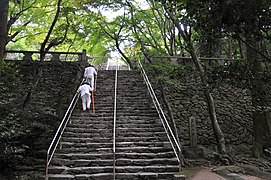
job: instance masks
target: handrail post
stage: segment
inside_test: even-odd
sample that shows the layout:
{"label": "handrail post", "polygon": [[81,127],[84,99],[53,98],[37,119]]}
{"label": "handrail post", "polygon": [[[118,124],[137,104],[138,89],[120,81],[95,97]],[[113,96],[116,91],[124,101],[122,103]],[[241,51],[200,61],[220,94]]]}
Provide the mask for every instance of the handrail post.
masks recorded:
{"label": "handrail post", "polygon": [[93,114],[95,114],[95,110],[94,97],[94,91],[92,91],[91,100],[92,98],[91,104],[92,102],[92,110]]}
{"label": "handrail post", "polygon": [[45,176],[45,180],[48,180],[48,162],[49,156],[47,152],[46,161],[46,165]]}
{"label": "handrail post", "polygon": [[117,60],[115,72],[115,86],[114,101],[114,118],[113,122],[114,120],[113,125],[113,179],[115,180],[115,174],[116,172],[115,173],[116,160],[115,156],[116,150],[116,139],[115,141],[116,137],[116,114],[117,98],[117,87],[118,71],[118,60]]}

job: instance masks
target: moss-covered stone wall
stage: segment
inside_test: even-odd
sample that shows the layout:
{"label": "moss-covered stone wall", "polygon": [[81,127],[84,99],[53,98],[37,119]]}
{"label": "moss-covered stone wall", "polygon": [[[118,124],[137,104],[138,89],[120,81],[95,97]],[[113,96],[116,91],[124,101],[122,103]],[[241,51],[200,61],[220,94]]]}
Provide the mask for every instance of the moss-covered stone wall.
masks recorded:
{"label": "moss-covered stone wall", "polygon": [[48,62],[30,61],[6,61],[6,64],[2,64],[0,82],[0,129],[1,133],[0,144],[0,170],[11,169],[20,165],[24,165],[28,166],[37,165],[44,170],[44,165],[46,156],[46,152],[55,132],[59,125],[69,104],[79,85],[83,74],[84,66],[76,62],[46,61]]}
{"label": "moss-covered stone wall", "polygon": [[[252,114],[251,93],[248,88],[247,83],[242,80],[233,78],[222,78],[220,79],[209,79],[210,88],[215,104],[218,122],[221,127],[221,129],[225,136],[226,145],[240,145],[249,146],[253,144],[253,125]],[[189,118],[193,116],[196,120],[197,138],[199,145],[214,145],[216,141],[214,135],[206,101],[202,88],[200,78],[196,71],[190,69],[190,70],[182,73],[179,77],[179,84],[181,88],[177,91],[167,87],[167,97],[173,112],[174,118],[177,124],[179,136],[182,145],[186,146],[190,146],[189,135]]]}

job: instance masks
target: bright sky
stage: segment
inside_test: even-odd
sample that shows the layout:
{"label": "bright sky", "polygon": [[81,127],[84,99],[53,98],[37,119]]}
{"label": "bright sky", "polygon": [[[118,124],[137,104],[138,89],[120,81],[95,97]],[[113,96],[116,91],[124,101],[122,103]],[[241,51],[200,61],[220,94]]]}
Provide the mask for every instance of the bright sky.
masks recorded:
{"label": "bright sky", "polygon": [[[116,17],[123,14],[124,10],[124,8],[120,9],[120,10],[115,12],[113,11],[107,10],[109,11],[102,11],[102,14],[107,17],[108,17],[109,20],[112,20]],[[148,5],[146,1],[144,0],[135,0],[142,9],[147,9],[148,7]]]}
{"label": "bright sky", "polygon": [[[120,15],[123,15],[124,9],[123,7],[122,9],[119,9],[121,10],[115,12],[113,11],[107,10],[109,11],[102,11],[102,14],[108,18],[109,20],[113,20],[116,17]],[[139,6],[143,9],[147,9],[148,7],[148,5],[146,1],[144,0],[136,0]],[[116,51],[112,51],[110,54],[111,57],[114,58],[119,58],[120,56],[120,54]]]}

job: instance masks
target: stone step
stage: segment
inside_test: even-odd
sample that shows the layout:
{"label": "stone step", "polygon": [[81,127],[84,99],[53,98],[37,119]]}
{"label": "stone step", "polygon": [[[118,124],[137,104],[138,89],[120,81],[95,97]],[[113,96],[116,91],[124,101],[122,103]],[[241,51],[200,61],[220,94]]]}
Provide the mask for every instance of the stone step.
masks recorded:
{"label": "stone step", "polygon": [[152,153],[145,152],[147,153],[139,153],[133,152],[119,153],[117,152],[115,156],[116,156],[116,159],[122,158],[133,159],[131,160],[138,159],[146,159],[163,158],[174,158],[175,156],[174,152],[172,151],[168,152]]}
{"label": "stone step", "polygon": [[179,164],[176,157],[171,157],[173,158],[162,158],[144,159],[134,159],[120,158],[116,159],[116,166],[128,166],[126,165],[133,166],[147,166],[158,165],[162,165],[163,167],[163,164],[178,166]]}
{"label": "stone step", "polygon": [[[110,112],[103,113],[98,110],[95,110],[95,114],[92,111],[88,112],[89,111],[84,112],[82,111],[81,115],[77,115],[76,119],[74,116],[72,117],[71,118],[73,122],[76,121],[85,120],[91,122],[96,122],[100,121],[102,123],[103,121],[108,122],[110,122],[110,119],[113,123],[113,111],[109,113]],[[138,121],[145,122],[148,124],[147,122],[151,121],[153,123],[157,122],[161,122],[161,121],[158,115],[156,114],[151,115],[153,114],[146,115],[148,114],[142,114],[137,116],[136,113],[128,113],[125,117],[124,113],[120,112],[117,112],[116,119],[117,122],[129,122],[133,121],[137,122]]]}
{"label": "stone step", "polygon": [[[112,151],[112,147],[110,148],[96,148],[98,149],[90,148],[83,148],[79,147],[81,148],[64,148],[60,150],[59,149],[59,153],[67,154],[70,153],[74,153],[89,154],[93,154],[98,153],[102,154],[107,153],[111,153]],[[156,146],[156,148],[150,148],[144,151],[142,149],[138,148],[137,151],[134,151],[135,148],[131,150],[128,149],[128,148],[120,150],[120,148],[116,148],[116,151],[120,153],[123,153],[122,157],[124,157],[124,153],[125,155],[128,151],[130,153],[134,153],[136,154],[138,158],[140,158],[142,153],[155,153],[153,154],[160,153],[164,153],[168,151],[163,151],[166,149],[162,148],[159,148],[159,150]],[[158,156],[157,154],[157,157],[163,158],[163,156]],[[173,156],[169,157],[172,158]],[[76,159],[75,156],[74,159]],[[144,162],[141,163],[144,164]]]}
{"label": "stone step", "polygon": [[[116,142],[116,147],[119,148],[131,148],[131,150],[134,148],[143,148],[141,149],[150,148],[162,147],[166,149],[171,149],[171,145],[169,141],[168,143],[167,141],[165,142]],[[112,148],[113,144],[113,142],[102,142],[104,143],[98,142],[70,142],[62,141],[61,144],[63,149],[66,148],[73,148],[71,147],[80,148],[78,147],[83,148]]]}
{"label": "stone step", "polygon": [[74,175],[58,174],[50,174],[48,177],[49,180],[91,180],[89,179],[94,180],[112,180],[113,178],[113,173],[96,173],[94,174],[78,174]]}
{"label": "stone step", "polygon": [[86,166],[84,167],[95,166],[111,166],[113,163],[113,158],[111,159],[94,159],[90,160],[82,159],[67,159],[55,158],[51,161],[51,165],[54,166],[59,166],[76,167],[81,167]]}
{"label": "stone step", "polygon": [[[56,154],[55,152],[54,158],[67,159],[77,160],[78,159],[92,160],[103,159],[113,159],[113,153],[83,153],[77,152],[79,153],[74,152],[70,153],[61,153],[57,152]],[[171,152],[152,153],[130,153],[116,153],[116,159],[118,159],[122,158],[134,160],[135,159],[145,159],[164,158],[175,158],[175,155],[173,151],[169,151]]]}
{"label": "stone step", "polygon": [[[148,147],[148,148],[155,147],[171,147],[171,146],[170,142],[166,141],[164,142],[116,142],[116,147],[139,147],[137,148],[141,147],[145,148]],[[100,148],[111,148],[113,147],[113,143],[111,142],[106,143],[102,143],[96,142],[97,143],[83,142],[61,142],[62,148],[73,147],[83,147]]]}
{"label": "stone step", "polygon": [[[115,133],[116,131],[116,136],[132,136],[137,137],[148,136],[165,135],[165,131],[161,128],[157,128],[157,129],[153,127],[149,129],[147,128],[135,128],[133,127],[139,124],[130,124],[128,125],[133,125],[132,128],[125,128],[121,127],[122,125],[123,124],[119,124],[116,128]],[[71,134],[73,133],[80,136],[81,135],[98,134],[112,134],[113,130],[113,128],[109,129],[103,127],[109,127],[108,125],[98,124],[97,125],[93,124],[91,128],[73,128],[70,127],[65,130],[64,134]],[[110,127],[112,126],[111,124]]]}
{"label": "stone step", "polygon": [[[124,100],[117,100],[117,102],[116,106],[117,110],[127,107],[136,108],[138,107],[140,109],[150,110],[151,111],[156,110],[155,108],[150,101],[143,101],[145,100],[138,101],[132,100],[128,100],[122,99]],[[95,99],[94,102],[95,107],[98,108],[103,109],[114,108],[113,100],[101,100]],[[79,100],[77,105],[76,107],[77,109],[81,109],[81,104],[82,106],[81,100]],[[130,102],[127,102],[128,101]]]}
{"label": "stone step", "polygon": [[[151,99],[145,97],[149,97],[147,96],[130,96],[126,94],[130,92],[125,92],[127,93],[123,93],[123,96],[117,95],[117,102],[124,101],[128,101],[125,103],[133,102],[137,102],[139,104],[141,102],[151,102]],[[132,93],[131,91],[130,93]]]}
{"label": "stone step", "polygon": [[116,152],[122,153],[126,153],[127,151],[127,153],[131,152],[138,153],[156,153],[169,152],[173,149],[170,147],[141,147],[143,146],[139,147],[120,147],[116,146]]}
{"label": "stone step", "polygon": [[[126,94],[126,96],[138,97],[139,96],[146,97],[148,100],[150,97],[147,92],[148,90],[146,85],[141,85],[140,87],[134,86],[129,86],[129,84],[120,84],[122,85],[118,85],[117,90],[117,96],[122,96]],[[94,93],[95,96],[102,96],[103,93],[106,96],[110,96],[114,97],[115,87],[114,85],[97,86],[99,85],[97,84],[96,90]]]}
{"label": "stone step", "polygon": [[65,134],[62,138],[62,142],[72,142],[77,143],[75,142],[86,143],[111,143],[113,138],[113,134],[112,137],[108,138],[102,137],[104,138],[100,137],[91,138],[87,137],[88,138],[84,137],[73,137],[65,136]]}
{"label": "stone step", "polygon": [[[79,167],[75,167],[57,166],[50,166],[49,169],[49,173],[52,174],[67,174],[71,175],[80,174],[86,174],[105,173],[112,173],[113,171],[113,165],[111,166],[105,166],[101,167],[97,166]],[[141,173],[143,172],[150,173],[148,172],[155,173],[174,172],[178,172],[179,169],[178,166],[170,165],[163,165],[165,166],[159,165],[153,165],[149,166],[116,166],[116,173]]]}
{"label": "stone step", "polygon": [[[135,107],[136,106],[143,108],[146,107],[144,108],[154,107],[154,108],[151,109],[155,109],[155,108],[154,104],[153,106],[152,100],[146,100],[134,101],[136,100],[131,98],[131,100],[124,99],[118,100],[118,98],[116,103],[118,108],[119,107],[125,107],[126,105],[130,105]],[[94,97],[94,105],[101,108],[103,107],[106,108],[114,107],[114,99],[104,98],[106,97],[102,98]],[[76,106],[76,109],[81,109],[78,107],[81,107],[82,103],[81,99],[78,99]],[[144,99],[143,96],[142,98]]]}
{"label": "stone step", "polygon": [[[149,95],[147,93],[147,89],[139,89],[127,90],[118,88],[117,91],[117,99],[129,98],[133,97],[137,99],[140,99],[140,97],[147,99],[145,100],[149,100],[151,99]],[[114,99],[115,90],[113,86],[112,88],[107,89],[103,89],[99,90],[98,87],[94,93],[94,97],[98,99]],[[129,88],[133,88],[135,87],[131,87]],[[125,88],[127,88],[126,86]],[[135,90],[135,94],[134,92]]]}
{"label": "stone step", "polygon": [[[158,116],[156,109],[152,106],[140,106],[142,105],[137,106],[134,104],[128,105],[130,104],[123,104],[120,106],[117,105],[117,110],[116,108],[117,113],[117,116],[119,116],[118,114],[121,113],[126,113],[127,115],[132,114],[146,114],[150,113],[154,115],[152,116]],[[114,108],[114,106],[113,105],[109,106],[105,105],[104,107],[102,104],[97,105],[97,107],[95,103],[94,107],[96,113],[104,114],[108,113],[109,114],[113,114]],[[78,114],[87,115],[85,114],[81,114],[83,113],[82,109],[82,105],[81,104],[77,106],[73,113],[74,114]],[[92,104],[91,106],[91,113],[92,111]]]}
{"label": "stone step", "polygon": [[113,149],[112,147],[106,148],[97,148],[81,147],[74,147],[68,148],[64,147],[57,152],[61,153],[65,153],[63,154],[70,153],[79,153],[90,154],[101,153],[99,154],[108,153],[112,153]]}
{"label": "stone step", "polygon": [[[73,124],[77,126],[81,124],[84,124],[85,127],[91,127],[94,129],[99,129],[97,128],[104,129],[108,128],[112,129],[113,127],[113,118],[111,122],[109,121],[102,121],[100,122],[88,120],[84,120],[80,119],[82,120],[71,120],[71,124]],[[159,128],[162,126],[158,124],[144,123],[142,123],[134,121],[125,121],[125,123],[121,123],[123,122],[117,120],[116,123],[116,127],[119,128],[143,128],[141,129],[148,128]],[[100,124],[103,123],[105,124]]]}
{"label": "stone step", "polygon": [[[113,111],[103,112],[104,111],[95,110],[95,113],[92,113],[92,110],[84,112],[81,109],[80,112],[74,113],[73,114],[71,118],[72,119],[82,118],[96,120],[109,119],[113,117]],[[117,114],[116,119],[127,120],[125,119],[136,120],[142,120],[149,121],[149,119],[153,119],[153,121],[157,119],[160,119],[157,113],[147,114],[142,114],[136,115],[138,114],[133,114],[127,113],[127,115],[123,115],[125,114],[121,112],[117,112]]]}
{"label": "stone step", "polygon": [[[144,121],[140,122],[132,121],[125,121],[125,122],[118,120],[116,120],[116,128],[120,130],[124,130],[127,129],[127,130],[123,132],[129,131],[133,131],[128,129],[133,129],[137,128],[138,129],[142,129],[142,132],[146,131],[146,129],[150,128],[150,131],[156,129],[156,128],[158,129],[154,131],[156,131],[160,130],[162,128],[162,124],[161,126],[160,123],[153,122],[153,124],[149,123],[144,123]],[[86,119],[80,119],[78,120],[71,120],[70,123],[70,127],[82,127],[88,128],[91,129],[112,129],[113,127],[113,119],[110,121],[101,121],[99,122],[95,120],[95,121],[90,120]],[[82,126],[83,123],[83,127]],[[104,124],[101,124],[102,123]]]}
{"label": "stone step", "polygon": [[[149,110],[147,107],[143,107],[131,105],[131,106],[127,104],[127,105],[122,107],[118,107],[116,111],[117,113],[117,118],[125,116],[124,117],[131,115],[135,115],[134,116],[139,114],[139,116],[142,116],[148,114],[152,114],[147,117],[158,117],[158,115],[156,109],[151,109],[152,107],[148,107],[150,108]],[[112,116],[114,112],[114,106],[110,107],[108,105],[106,109],[104,106],[99,105],[94,107],[96,116]],[[82,111],[82,107],[81,106],[76,110],[73,112],[76,113],[86,113],[81,115],[87,116],[86,115],[92,116],[93,115],[88,113],[92,113],[92,105],[90,111],[91,112],[84,112]]]}
{"label": "stone step", "polygon": [[[76,167],[80,167],[99,166],[111,166],[113,163],[113,159],[99,159],[95,160],[77,159],[67,159],[55,158],[51,161],[51,165],[53,166],[57,166]],[[174,157],[172,158],[166,158],[168,159],[163,158],[143,159],[132,159],[134,160],[124,158],[120,158],[116,160],[116,165],[119,166],[128,166],[126,165],[133,166],[141,166],[139,165],[145,166],[158,165],[162,165],[164,164],[178,166],[178,162],[176,158]]]}
{"label": "stone step", "polygon": [[[91,147],[91,148],[85,145],[85,146],[82,144],[76,144],[78,145],[74,147],[70,147],[64,146],[57,152],[62,153],[102,153],[111,153],[113,148],[112,146],[108,147]],[[144,147],[146,148],[140,147],[116,147],[116,152],[121,153],[159,153],[168,152],[172,150],[171,146],[167,148],[163,147]]]}
{"label": "stone step", "polygon": [[[113,116],[107,116],[109,115],[113,115],[113,113],[103,113],[95,112],[95,114],[91,114],[87,112],[81,112],[79,113],[74,113],[71,118],[71,119],[76,120],[79,118],[82,119],[90,120],[95,121],[95,120],[99,121],[103,121],[103,120],[107,121],[108,120],[112,120],[113,118]],[[146,114],[136,115],[131,115],[129,114],[125,116],[118,116],[117,119],[121,121],[126,121],[130,120],[141,121],[149,122],[150,118],[151,120],[152,118],[151,123],[157,122],[155,121],[158,119],[160,118],[158,117]]]}
{"label": "stone step", "polygon": [[162,141],[164,142],[116,142],[116,147],[141,147],[141,146],[146,147],[158,147],[162,146],[167,147],[171,146],[170,142],[166,141]]}
{"label": "stone step", "polygon": [[127,129],[134,128],[146,128],[151,127],[149,128],[156,127],[161,127],[161,126],[157,124],[151,125],[153,124],[136,124],[132,122],[129,123],[129,121],[127,124],[121,123],[116,123],[117,128],[127,128],[125,129],[129,128]]}
{"label": "stone step", "polygon": [[62,149],[69,148],[83,148],[81,149],[86,148],[91,148],[95,149],[100,148],[112,148],[113,146],[113,144],[111,143],[86,143],[76,142],[78,143],[74,142],[62,142],[61,145],[62,145]]}
{"label": "stone step", "polygon": [[54,154],[54,158],[65,159],[75,160],[79,159],[92,160],[97,160],[102,159],[104,160],[113,159],[113,153],[90,153],[92,154],[86,153],[79,153],[81,152],[75,153],[77,152],[69,153],[61,153],[57,152]]}
{"label": "stone step", "polygon": [[[99,129],[93,128],[93,125],[84,125],[84,127],[82,127],[82,124],[72,124],[68,127],[66,127],[65,132],[85,133],[112,133],[113,131],[113,129]],[[117,128],[116,132],[117,131],[122,133],[127,132],[141,133],[150,132],[164,132],[164,129],[161,127],[154,127],[150,128],[128,128],[130,129],[124,128]]]}
{"label": "stone step", "polygon": [[[113,136],[112,134],[112,137],[108,138],[104,137],[84,137],[80,136],[76,137],[68,136],[63,136],[62,138],[62,142],[79,142],[84,143],[82,142],[93,143],[97,142],[100,143],[105,143],[112,142]],[[120,137],[116,138],[116,142],[162,142],[167,140],[167,137],[163,137],[165,136],[161,137]]]}
{"label": "stone step", "polygon": [[[69,128],[66,129],[65,132],[69,132],[68,131],[76,133],[95,133],[112,132],[113,126],[113,122],[111,121],[112,122],[105,121],[101,121],[99,124],[96,120],[95,122],[90,120],[72,120],[72,122],[70,124]],[[84,127],[82,127],[82,124],[84,124]],[[103,123],[105,124],[101,124],[101,122]]]}
{"label": "stone step", "polygon": [[[117,107],[125,107],[125,105],[137,106],[142,107],[150,107],[154,106],[152,102],[152,100],[144,100],[143,101],[144,97],[140,97],[143,99],[137,101],[131,97],[131,99],[124,98],[122,99],[117,99],[117,103],[116,101]],[[114,99],[104,98],[106,97],[102,98],[94,97],[94,104],[100,107],[112,107],[114,104]],[[79,99],[77,103],[77,107],[80,106],[81,106],[81,99]]]}
{"label": "stone step", "polygon": [[[136,87],[140,87],[136,84],[140,84],[138,83],[142,84],[144,83],[143,79],[136,79],[132,78],[127,80],[127,77],[123,78],[118,77],[117,84],[119,87],[122,84],[126,84],[135,86]],[[97,82],[97,86],[99,84],[103,86],[104,87],[109,84],[109,85],[113,85],[114,87],[115,83],[115,76],[113,81],[112,79],[111,81],[110,81],[104,78],[103,79],[99,79]]]}
{"label": "stone step", "polygon": [[87,174],[104,173],[112,173],[113,171],[113,162],[111,166],[101,166],[103,167],[96,166],[80,167],[76,167],[58,166],[50,166],[49,169],[49,173],[52,174],[68,174],[72,175],[79,174]]}
{"label": "stone step", "polygon": [[49,174],[48,176],[48,180],[70,180],[74,179],[74,175],[64,174]]}
{"label": "stone step", "polygon": [[[156,179],[163,180],[172,180],[175,173],[169,172],[158,173],[152,172],[141,172],[139,173],[116,173],[115,175],[115,179],[120,180],[158,180]],[[49,175],[48,178],[50,180],[75,180],[73,179],[80,180],[85,180],[89,179],[94,180],[110,180],[114,179],[113,174],[114,173],[96,173],[94,174],[83,174],[73,175],[57,174]]]}
{"label": "stone step", "polygon": [[118,131],[118,129],[116,129],[116,138],[119,139],[117,138],[130,137],[134,137],[134,138],[138,137],[142,138],[140,137],[157,137],[166,136],[166,132],[162,131],[161,133],[160,131],[158,132],[144,131],[146,132],[131,132],[127,131],[129,132]]}
{"label": "stone step", "polygon": [[[116,138],[132,137],[136,138],[137,137],[156,137],[165,136],[166,134],[166,132],[152,132],[148,131],[142,132],[119,132],[117,129],[116,131]],[[110,137],[112,136],[112,132],[92,132],[94,133],[88,132],[79,132],[81,133],[75,132],[73,132],[65,131],[63,137],[82,137],[80,138],[89,137]]]}
{"label": "stone step", "polygon": [[176,174],[178,173],[166,172],[162,172],[158,173],[154,172],[140,172],[138,173],[117,173],[115,176],[116,179],[119,180],[151,180],[172,180],[175,173]]}

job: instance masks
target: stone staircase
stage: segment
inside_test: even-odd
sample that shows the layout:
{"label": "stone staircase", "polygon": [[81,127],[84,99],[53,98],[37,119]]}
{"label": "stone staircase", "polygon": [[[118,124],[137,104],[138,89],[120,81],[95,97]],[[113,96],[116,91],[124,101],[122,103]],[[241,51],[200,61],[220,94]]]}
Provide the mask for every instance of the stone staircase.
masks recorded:
{"label": "stone staircase", "polygon": [[[179,172],[177,157],[176,158],[160,121],[157,113],[148,94],[146,86],[143,82],[143,79],[137,71],[118,71],[117,111],[116,134],[116,144],[115,179],[119,180],[142,179],[173,179],[173,175]],[[95,93],[95,115],[88,112],[82,112],[81,107],[81,100],[79,100],[76,108],[71,118],[71,122],[66,129],[63,135],[62,142],[62,149],[57,149],[49,167],[49,180],[71,179],[82,180],[90,179],[101,180],[114,179],[113,174],[113,123],[114,87],[115,71],[99,71],[97,86],[97,90]]]}

